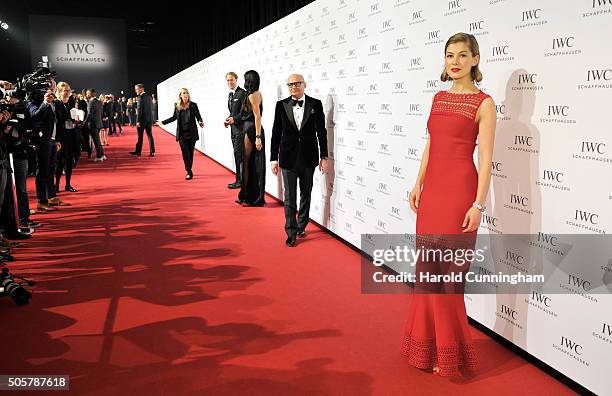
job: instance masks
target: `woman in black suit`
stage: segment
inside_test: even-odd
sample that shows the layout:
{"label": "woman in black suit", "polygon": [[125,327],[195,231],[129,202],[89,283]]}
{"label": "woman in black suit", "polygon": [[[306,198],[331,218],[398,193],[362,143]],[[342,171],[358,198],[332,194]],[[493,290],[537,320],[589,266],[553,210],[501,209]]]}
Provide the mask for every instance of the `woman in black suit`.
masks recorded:
{"label": "woman in black suit", "polygon": [[176,135],[176,139],[179,143],[181,150],[184,163],[187,174],[185,179],[190,180],[193,178],[192,167],[195,143],[199,140],[199,135],[196,123],[196,119],[200,127],[203,128],[204,124],[197,105],[195,102],[191,102],[189,93],[187,89],[183,88],[179,91],[179,99],[175,106],[173,116],[163,121],[157,121],[157,125],[165,125],[177,120]]}

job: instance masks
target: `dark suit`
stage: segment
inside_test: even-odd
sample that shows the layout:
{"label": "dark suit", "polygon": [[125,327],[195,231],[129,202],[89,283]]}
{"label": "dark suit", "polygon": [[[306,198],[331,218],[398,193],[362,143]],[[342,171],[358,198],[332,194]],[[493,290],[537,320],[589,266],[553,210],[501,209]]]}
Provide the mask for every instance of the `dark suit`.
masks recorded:
{"label": "dark suit", "polygon": [[88,134],[91,135],[96,150],[96,154],[97,158],[101,158],[104,154],[100,139],[99,132],[103,125],[102,122],[102,118],[103,104],[95,96],[88,101],[87,106],[87,115],[84,124],[87,129]]}
{"label": "dark suit", "polygon": [[[298,231],[303,231],[308,223],[314,170],[319,163],[319,154],[326,159],[328,154],[327,143],[327,133],[325,125],[325,118],[321,101],[305,95],[304,112],[301,124],[299,129],[295,122],[291,97],[277,102],[271,140],[271,161],[278,161],[282,172],[284,188],[284,205],[286,222],[285,227],[286,232],[289,237],[295,237]],[[299,179],[300,189],[300,201],[299,216],[296,222],[297,200],[297,185]]]}
{"label": "dark suit", "polygon": [[[192,173],[193,156],[194,152],[195,142],[199,140],[199,134],[196,121],[203,122],[197,104],[194,102],[190,102],[188,110],[180,110],[175,105],[173,115],[161,123],[165,125],[174,121],[177,121],[176,130],[176,140],[179,142],[186,171],[190,174]],[[182,117],[186,116],[188,114],[188,120],[182,120]]]}
{"label": "dark suit", "polygon": [[113,101],[112,103],[111,101],[112,107],[112,115],[110,121],[111,129],[113,134],[117,134],[117,126],[118,128],[120,133],[122,134],[122,107],[119,101]]}
{"label": "dark suit", "polygon": [[149,152],[151,154],[155,153],[154,139],[152,133],[153,114],[152,109],[152,97],[145,93],[141,93],[137,99],[136,122],[141,124],[137,127],[138,137],[135,152],[139,154],[141,153],[143,141],[143,133],[146,132],[150,148]]}
{"label": "dark suit", "polygon": [[32,123],[33,137],[36,147],[37,161],[38,164],[36,176],[36,193],[39,204],[48,204],[48,198],[52,198],[53,195],[49,196],[50,191],[48,189],[53,173],[51,168],[52,162],[52,158],[55,158],[55,139],[58,133],[58,119],[55,111],[51,105],[45,102],[39,103],[29,102],[28,107],[30,114]]}
{"label": "dark suit", "polygon": [[231,116],[234,120],[234,124],[231,125],[231,138],[234,151],[235,164],[236,168],[236,182],[241,183],[242,162],[244,141],[244,136],[242,128],[242,123],[241,112],[243,103],[244,103],[246,92],[243,88],[237,86],[233,95],[229,94],[228,97],[228,110]]}

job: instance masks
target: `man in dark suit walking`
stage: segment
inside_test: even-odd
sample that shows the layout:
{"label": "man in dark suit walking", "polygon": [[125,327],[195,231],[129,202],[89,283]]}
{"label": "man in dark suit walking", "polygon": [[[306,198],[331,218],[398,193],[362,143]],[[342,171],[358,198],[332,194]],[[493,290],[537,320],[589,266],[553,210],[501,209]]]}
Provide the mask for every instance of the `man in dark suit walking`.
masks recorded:
{"label": "man in dark suit walking", "polygon": [[237,85],[238,75],[234,72],[228,72],[225,78],[230,91],[228,95],[228,110],[230,114],[224,123],[226,129],[229,125],[231,129],[231,138],[234,151],[235,164],[236,168],[236,179],[234,183],[228,184],[228,188],[233,189],[241,188],[241,178],[244,136],[242,132],[242,125],[240,115],[242,106],[244,102],[246,91]]}
{"label": "man in dark suit walking", "polygon": [[155,147],[152,132],[153,117],[152,112],[152,100],[151,96],[145,93],[144,84],[137,84],[135,87],[135,91],[138,97],[137,100],[136,123],[138,138],[135,150],[129,153],[140,157],[143,143],[143,133],[146,132],[150,147],[149,156],[154,158],[155,152]]}
{"label": "man in dark suit walking", "polygon": [[93,162],[101,162],[107,159],[105,155],[101,144],[99,132],[102,127],[102,104],[96,96],[96,91],[92,87],[86,91],[87,107],[87,115],[84,123],[92,138],[96,151],[96,157]]}
{"label": "man in dark suit walking", "polygon": [[[296,237],[305,238],[305,229],[309,219],[309,213],[314,170],[317,165],[322,173],[327,173],[327,159],[328,153],[324,111],[321,101],[303,94],[307,84],[301,74],[294,74],[288,77],[287,85],[291,96],[283,100],[277,101],[271,140],[271,170],[276,176],[281,167],[284,189],[285,230],[287,235],[286,245],[291,247],[296,245]],[[297,201],[297,184],[299,180],[300,190],[300,203],[299,214],[296,221]]]}

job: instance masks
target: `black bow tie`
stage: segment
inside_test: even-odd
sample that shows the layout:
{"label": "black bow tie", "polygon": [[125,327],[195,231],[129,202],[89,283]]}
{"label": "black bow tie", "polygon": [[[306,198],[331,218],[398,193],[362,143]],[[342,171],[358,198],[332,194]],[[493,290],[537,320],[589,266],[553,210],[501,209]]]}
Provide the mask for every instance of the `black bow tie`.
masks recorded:
{"label": "black bow tie", "polygon": [[291,102],[292,106],[299,105],[301,107],[303,106],[304,102],[304,100],[298,100],[292,99]]}

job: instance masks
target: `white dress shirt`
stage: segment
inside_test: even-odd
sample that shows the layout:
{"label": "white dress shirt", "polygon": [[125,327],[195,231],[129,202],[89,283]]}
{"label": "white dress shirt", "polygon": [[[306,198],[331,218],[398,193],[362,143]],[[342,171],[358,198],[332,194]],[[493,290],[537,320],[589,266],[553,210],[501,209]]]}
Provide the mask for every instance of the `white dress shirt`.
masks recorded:
{"label": "white dress shirt", "polygon": [[301,124],[304,116],[305,100],[305,95],[300,98],[295,100],[303,100],[304,102],[301,107],[297,104],[296,103],[293,107],[294,120],[295,118],[296,125],[299,131],[301,128]]}

